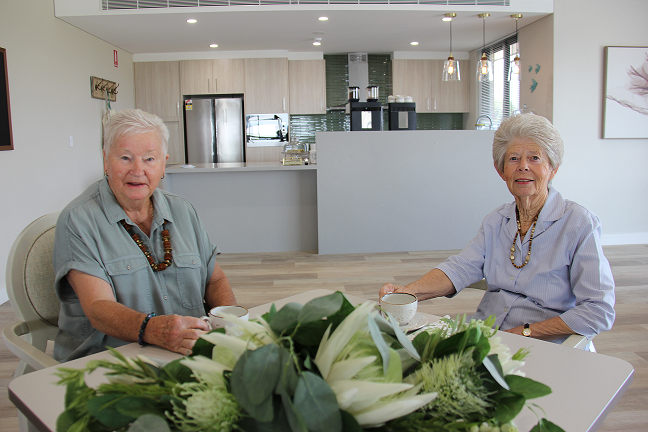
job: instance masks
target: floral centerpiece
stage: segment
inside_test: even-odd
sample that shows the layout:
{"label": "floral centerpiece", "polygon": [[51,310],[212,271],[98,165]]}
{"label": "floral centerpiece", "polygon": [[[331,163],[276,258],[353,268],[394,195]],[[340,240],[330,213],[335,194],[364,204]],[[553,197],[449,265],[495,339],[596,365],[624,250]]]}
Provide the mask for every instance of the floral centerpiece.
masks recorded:
{"label": "floral centerpiece", "polygon": [[[472,321],[444,319],[409,339],[390,315],[385,320],[370,301],[355,307],[339,292],[302,304],[290,303],[277,310],[274,306],[258,320],[248,322],[235,317],[227,317],[234,325],[204,335],[196,344],[192,355],[161,366],[143,356],[130,360],[113,349],[114,360],[92,360],[82,369],[59,368],[60,384],[66,385],[65,410],[58,418],[56,431],[185,431],[226,432],[230,431],[353,432],[369,429],[379,432],[408,432],[441,431],[497,432],[516,431],[513,420],[526,405],[535,412],[538,407],[526,401],[551,393],[547,386],[525,377],[520,371],[527,351],[521,350],[513,354],[500,341],[492,327],[494,320]],[[85,374],[103,368],[108,381],[93,388],[86,385]],[[533,431],[563,431],[541,416]]]}

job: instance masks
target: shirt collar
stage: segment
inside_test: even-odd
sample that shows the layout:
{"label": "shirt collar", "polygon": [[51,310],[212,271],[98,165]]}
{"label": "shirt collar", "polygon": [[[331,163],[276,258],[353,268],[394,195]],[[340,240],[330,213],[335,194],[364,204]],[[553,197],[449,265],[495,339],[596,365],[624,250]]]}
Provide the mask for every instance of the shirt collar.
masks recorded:
{"label": "shirt collar", "polygon": [[[115,224],[122,220],[126,220],[127,223],[134,225],[123,209],[120,205],[109,185],[107,177],[105,177],[100,181],[99,188],[102,208],[108,220],[111,224]],[[164,220],[172,222],[173,220],[169,206],[162,192],[156,188],[152,196],[154,205],[154,215],[153,226],[163,225]]]}
{"label": "shirt collar", "polygon": [[[536,225],[536,235],[545,230],[549,224],[558,220],[564,215],[565,207],[565,200],[559,192],[551,186],[548,187],[548,196],[546,201],[538,216],[538,222]],[[516,205],[515,201],[505,204],[499,212],[502,216],[508,219],[506,227],[513,236],[517,230],[516,215],[515,211]]]}

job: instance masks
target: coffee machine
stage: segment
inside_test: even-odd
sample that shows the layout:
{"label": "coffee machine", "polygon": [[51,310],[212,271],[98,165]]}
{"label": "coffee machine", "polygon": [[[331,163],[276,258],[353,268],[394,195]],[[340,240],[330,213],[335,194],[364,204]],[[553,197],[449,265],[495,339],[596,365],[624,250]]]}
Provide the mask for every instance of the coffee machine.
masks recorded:
{"label": "coffee machine", "polygon": [[366,102],[359,102],[359,87],[353,86],[349,88],[349,107],[351,119],[351,131],[381,131],[383,124],[383,112],[382,105],[378,100],[378,96],[379,86],[368,86]]}

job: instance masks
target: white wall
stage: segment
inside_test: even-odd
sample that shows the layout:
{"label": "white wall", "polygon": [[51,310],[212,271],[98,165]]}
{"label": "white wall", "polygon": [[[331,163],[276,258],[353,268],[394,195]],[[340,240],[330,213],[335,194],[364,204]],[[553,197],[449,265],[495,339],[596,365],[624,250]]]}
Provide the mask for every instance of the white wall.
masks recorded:
{"label": "white wall", "polygon": [[[101,145],[101,121],[104,105],[103,100],[90,98],[90,76],[96,76],[120,83],[116,102],[111,104],[113,109],[132,108],[134,104],[132,54],[118,49],[119,68],[113,66],[113,50],[117,48],[54,17],[52,0],[0,0],[0,46],[6,49],[14,145],[14,150],[0,152],[0,241],[0,303],[5,295],[5,268],[10,248],[18,233],[33,220],[44,214],[61,209],[92,182],[102,176]],[[74,146],[69,147],[69,136],[73,136]]]}
{"label": "white wall", "polygon": [[648,14],[648,0],[560,0],[554,2],[554,49],[553,122],[561,133],[566,147],[563,165],[553,182],[563,195],[585,206],[597,214],[602,221],[605,243],[648,243],[648,171],[644,163],[648,158],[648,139],[602,139],[604,72],[604,46],[648,46],[648,32],[645,27]]}

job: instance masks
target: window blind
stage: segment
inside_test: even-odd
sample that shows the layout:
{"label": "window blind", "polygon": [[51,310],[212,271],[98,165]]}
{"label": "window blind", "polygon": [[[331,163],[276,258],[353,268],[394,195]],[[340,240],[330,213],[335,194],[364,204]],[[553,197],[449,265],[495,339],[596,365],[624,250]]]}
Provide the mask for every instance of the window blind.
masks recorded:
{"label": "window blind", "polygon": [[503,120],[519,111],[520,103],[520,95],[519,80],[508,81],[508,76],[510,64],[515,55],[518,51],[517,36],[515,35],[485,47],[483,51],[491,61],[493,65],[493,82],[483,81],[479,83],[479,116],[487,115],[492,119],[493,125],[493,129],[496,129]]}

